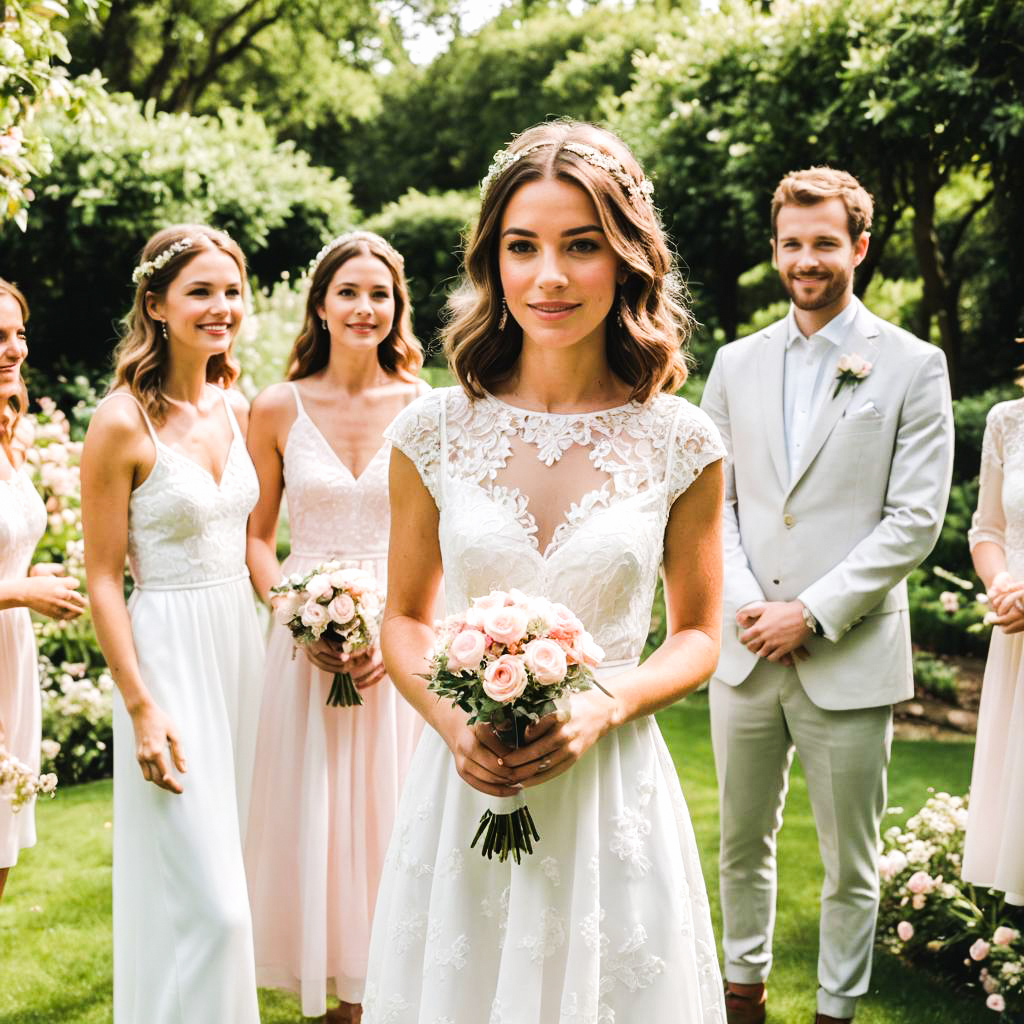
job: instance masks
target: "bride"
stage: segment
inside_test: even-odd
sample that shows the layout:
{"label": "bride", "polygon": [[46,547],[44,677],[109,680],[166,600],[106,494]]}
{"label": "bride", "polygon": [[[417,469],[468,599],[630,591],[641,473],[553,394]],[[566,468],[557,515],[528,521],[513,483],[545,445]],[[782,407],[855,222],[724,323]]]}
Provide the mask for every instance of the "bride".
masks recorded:
{"label": "bride", "polygon": [[[592,125],[558,122],[535,126],[498,154],[482,186],[482,210],[466,255],[466,285],[455,301],[445,347],[460,385],[423,396],[401,413],[388,431],[393,443],[388,600],[381,642],[391,678],[428,722],[409,774],[378,897],[364,1005],[364,1024],[595,1024],[627,1020],[723,1022],[722,990],[706,893],[691,826],[675,770],[652,714],[686,695],[713,671],[720,645],[722,445],[709,419],[673,392],[686,378],[681,350],[692,322],[680,299],[648,179],[618,138]],[[607,654],[599,676],[614,698],[595,690],[573,696],[570,707],[533,725],[518,751],[504,746],[489,726],[468,727],[465,714],[427,692],[421,676],[433,647],[433,602],[443,570],[449,612],[462,611],[477,596],[512,588],[563,603],[576,612]],[[531,857],[499,863],[468,847],[479,818],[493,800],[525,789],[541,837]],[[642,665],[637,664],[647,635],[659,566],[664,567],[668,638]]]}

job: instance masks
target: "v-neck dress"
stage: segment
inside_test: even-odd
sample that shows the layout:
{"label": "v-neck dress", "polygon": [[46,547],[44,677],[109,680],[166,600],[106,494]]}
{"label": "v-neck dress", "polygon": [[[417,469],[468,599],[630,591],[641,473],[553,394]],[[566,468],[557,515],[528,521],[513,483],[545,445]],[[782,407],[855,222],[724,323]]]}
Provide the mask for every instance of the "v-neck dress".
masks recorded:
{"label": "v-neck dress", "polygon": [[[488,860],[469,846],[480,816],[496,802],[462,781],[442,736],[426,728],[411,766],[381,884],[370,954],[362,1024],[610,1024],[614,1022],[725,1024],[724,1003],[708,901],[694,835],[672,760],[653,716],[644,716],[609,732],[566,772],[524,793],[541,838],[523,862]],[[388,434],[413,463],[439,509],[439,537],[448,612],[456,614],[493,589],[540,595],[573,608],[607,654],[598,675],[608,679],[635,666],[645,644],[669,515],[675,500],[725,450],[705,413],[669,394],[609,410],[563,415],[524,411],[490,396],[474,401],[456,387],[427,394],[399,415]]]}
{"label": "v-neck dress", "polygon": [[119,693],[114,699],[114,846],[113,878],[114,1024],[259,1024],[253,960],[251,923],[243,867],[242,848],[263,665],[263,643],[245,559],[247,518],[258,497],[258,482],[234,416],[224,398],[233,437],[219,483],[204,467],[160,441],[146,418],[157,456],[149,477],[130,494],[128,552],[134,587],[128,606],[140,674],[153,699],[178,730],[187,764],[182,794],[172,794],[144,780],[137,762],[134,729]]}
{"label": "v-neck dress", "polygon": [[[387,678],[361,692],[361,707],[326,707],[332,677],[296,653],[288,628],[274,623],[269,637],[251,814],[245,854],[253,918],[258,984],[299,993],[304,1016],[323,1015],[328,993],[351,1003],[362,999],[369,935],[379,878],[404,777],[421,728],[421,719]],[[284,574],[303,573],[330,559],[359,564],[385,584],[389,523],[388,475],[390,444],[385,442],[356,479],[303,408],[297,387],[292,383],[296,413],[282,458],[293,550],[282,566]]]}

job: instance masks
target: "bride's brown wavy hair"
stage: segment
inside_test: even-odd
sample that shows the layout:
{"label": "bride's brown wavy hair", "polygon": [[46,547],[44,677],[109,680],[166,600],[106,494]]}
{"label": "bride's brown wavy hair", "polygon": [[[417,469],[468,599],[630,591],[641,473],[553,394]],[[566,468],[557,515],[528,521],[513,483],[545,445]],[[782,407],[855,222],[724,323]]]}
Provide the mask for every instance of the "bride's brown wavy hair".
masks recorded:
{"label": "bride's brown wavy hair", "polygon": [[463,282],[449,300],[450,319],[443,333],[445,351],[453,371],[468,394],[478,399],[512,374],[522,350],[522,330],[511,315],[501,328],[503,290],[499,270],[500,231],[504,211],[512,195],[527,182],[556,179],[581,188],[595,204],[603,231],[627,273],[606,320],[606,350],[611,369],[632,388],[631,399],[643,402],[659,391],[676,391],[688,376],[685,348],[695,322],[686,304],[686,293],[655,208],[644,199],[634,197],[611,173],[563,147],[568,143],[579,143],[598,150],[618,161],[627,176],[638,186],[645,178],[641,167],[626,145],[610,131],[585,122],[555,121],[534,126],[515,138],[508,151],[525,154],[494,175],[483,197],[479,219],[465,250]]}
{"label": "bride's brown wavy hair", "polygon": [[[23,380],[19,380],[19,390],[8,398],[0,412],[0,446],[11,461],[13,458],[12,445],[18,424],[28,405],[28,392]],[[0,295],[9,295],[20,306],[23,322],[27,323],[29,319],[29,309],[27,301],[18,287],[0,277]]]}
{"label": "bride's brown wavy hair", "polygon": [[337,270],[350,259],[360,256],[371,256],[381,261],[391,273],[395,307],[391,332],[377,345],[378,364],[388,373],[415,378],[423,363],[423,350],[412,329],[411,309],[402,256],[382,237],[372,232],[360,230],[341,236],[330,243],[326,254],[318,261],[313,270],[306,302],[304,323],[288,358],[287,380],[297,380],[308,376],[327,366],[330,352],[330,335],[317,311],[325,299],[328,288]]}
{"label": "bride's brown wavy hair", "polygon": [[[160,325],[150,314],[147,305],[147,293],[161,298],[182,269],[202,252],[217,249],[231,257],[238,267],[244,290],[247,282],[246,260],[238,244],[225,233],[205,225],[195,224],[177,224],[163,229],[152,236],[146,243],[140,255],[139,264],[145,264],[187,239],[193,240],[192,245],[174,254],[161,266],[138,281],[132,307],[122,320],[121,338],[113,354],[115,369],[110,391],[126,387],[156,423],[164,421],[168,406],[163,390],[167,361],[167,343]],[[240,368],[232,353],[233,342],[227,351],[212,356],[207,363],[207,381],[225,389],[229,389],[239,376]]]}

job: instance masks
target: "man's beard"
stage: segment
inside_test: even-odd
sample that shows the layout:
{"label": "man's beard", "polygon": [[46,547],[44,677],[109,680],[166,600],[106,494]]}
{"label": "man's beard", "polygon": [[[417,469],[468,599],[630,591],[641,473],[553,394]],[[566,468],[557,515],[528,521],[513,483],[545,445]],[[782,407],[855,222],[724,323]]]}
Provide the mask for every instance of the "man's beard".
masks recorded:
{"label": "man's beard", "polygon": [[841,272],[835,274],[823,275],[814,279],[827,282],[824,289],[817,297],[809,298],[800,298],[797,288],[787,275],[781,277],[784,288],[796,307],[801,310],[810,311],[822,309],[834,304],[843,296],[847,289],[850,279],[848,274]]}

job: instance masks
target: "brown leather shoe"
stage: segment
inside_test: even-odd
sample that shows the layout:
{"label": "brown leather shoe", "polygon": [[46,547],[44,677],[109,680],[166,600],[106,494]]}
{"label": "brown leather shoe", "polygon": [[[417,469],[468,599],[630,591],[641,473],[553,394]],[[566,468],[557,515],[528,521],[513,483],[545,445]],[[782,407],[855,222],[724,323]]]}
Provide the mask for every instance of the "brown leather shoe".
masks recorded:
{"label": "brown leather shoe", "polygon": [[764,984],[744,984],[725,982],[725,997],[726,1017],[728,1024],[764,1024],[766,1017],[766,988]]}
{"label": "brown leather shoe", "polygon": [[815,1020],[815,1024],[852,1024],[853,1018],[838,1018],[822,1013],[816,1013]]}

